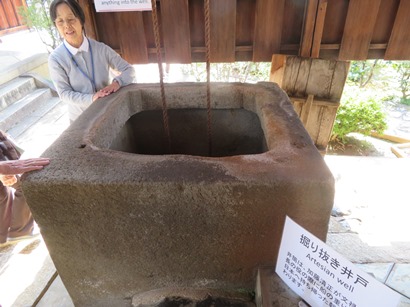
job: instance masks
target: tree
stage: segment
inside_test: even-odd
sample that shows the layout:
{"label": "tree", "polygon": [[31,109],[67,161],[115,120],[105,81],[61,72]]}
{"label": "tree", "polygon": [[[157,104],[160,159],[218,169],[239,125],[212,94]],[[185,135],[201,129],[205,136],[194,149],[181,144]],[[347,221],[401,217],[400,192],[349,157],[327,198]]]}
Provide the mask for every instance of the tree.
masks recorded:
{"label": "tree", "polygon": [[361,88],[365,87],[372,79],[375,72],[378,68],[380,68],[379,60],[375,60],[373,61],[367,60],[369,61],[352,61],[348,77],[349,80],[355,83]]}
{"label": "tree", "polygon": [[27,3],[27,7],[23,6],[19,7],[18,10],[19,15],[21,16],[25,24],[30,28],[35,29],[43,43],[48,47],[49,51],[53,50],[59,45],[60,41],[60,36],[57,30],[54,26],[49,16],[49,8],[51,1],[49,0],[33,0]]}
{"label": "tree", "polygon": [[410,61],[400,61],[398,62],[393,62],[392,66],[396,71],[398,73],[398,77],[399,87],[401,91],[402,95],[401,100],[402,103],[410,105]]}

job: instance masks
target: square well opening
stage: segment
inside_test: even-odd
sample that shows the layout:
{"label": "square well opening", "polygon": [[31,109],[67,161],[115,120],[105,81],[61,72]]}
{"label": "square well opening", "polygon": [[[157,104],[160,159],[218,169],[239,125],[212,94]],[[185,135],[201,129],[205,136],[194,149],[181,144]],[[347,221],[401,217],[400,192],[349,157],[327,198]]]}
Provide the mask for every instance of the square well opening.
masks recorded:
{"label": "square well opening", "polygon": [[[190,109],[168,109],[168,120],[171,138],[171,152],[169,152],[168,141],[165,136],[162,110],[148,110],[137,113],[130,117],[111,144],[110,149],[132,153],[150,155],[179,154],[201,156],[209,156],[208,128],[207,109]],[[244,109],[238,108],[234,109],[213,109],[211,114],[212,120],[211,128],[212,156],[217,157],[240,155],[258,154],[268,151],[264,134],[258,116],[254,113]]]}

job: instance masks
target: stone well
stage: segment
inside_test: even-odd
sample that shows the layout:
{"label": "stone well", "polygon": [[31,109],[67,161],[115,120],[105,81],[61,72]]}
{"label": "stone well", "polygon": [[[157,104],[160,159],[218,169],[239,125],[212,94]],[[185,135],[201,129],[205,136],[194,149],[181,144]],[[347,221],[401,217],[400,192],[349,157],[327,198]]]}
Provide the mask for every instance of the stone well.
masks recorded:
{"label": "stone well", "polygon": [[51,159],[51,164],[41,171],[29,174],[23,181],[23,189],[59,274],[76,306],[129,306],[133,297],[161,289],[212,289],[235,292],[254,289],[257,267],[275,264],[286,214],[321,239],[325,241],[334,194],[334,179],[296,114],[286,94],[275,83],[246,84],[212,83],[212,157],[208,155],[205,85],[196,83],[167,84],[166,90],[171,136],[171,151],[169,152],[163,131],[160,90],[158,85],[132,85],[95,103],[79,117],[43,155]]}

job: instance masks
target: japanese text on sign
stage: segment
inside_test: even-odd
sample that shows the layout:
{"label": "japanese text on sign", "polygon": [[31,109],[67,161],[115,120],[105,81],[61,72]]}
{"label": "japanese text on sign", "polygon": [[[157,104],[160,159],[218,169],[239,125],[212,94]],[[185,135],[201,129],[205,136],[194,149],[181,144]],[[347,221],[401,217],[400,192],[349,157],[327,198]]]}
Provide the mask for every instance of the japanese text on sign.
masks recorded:
{"label": "japanese text on sign", "polygon": [[313,306],[346,307],[379,307],[397,306],[400,300],[400,295],[395,292],[358,268],[319,239],[301,227],[287,216],[276,267],[276,272],[288,286],[307,302]]}
{"label": "japanese text on sign", "polygon": [[95,7],[97,12],[106,12],[127,11],[139,11],[152,10],[151,0],[95,0]]}

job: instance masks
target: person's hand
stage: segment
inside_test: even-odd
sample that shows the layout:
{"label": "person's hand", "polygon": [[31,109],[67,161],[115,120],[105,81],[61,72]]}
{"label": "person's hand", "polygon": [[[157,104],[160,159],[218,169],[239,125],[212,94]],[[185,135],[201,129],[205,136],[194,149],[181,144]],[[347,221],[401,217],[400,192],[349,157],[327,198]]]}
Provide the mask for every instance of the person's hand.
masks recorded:
{"label": "person's hand", "polygon": [[42,169],[45,166],[49,164],[50,160],[47,158],[30,158],[32,159],[13,160],[5,161],[1,161],[0,164],[0,174],[3,175],[11,175],[22,174],[30,171]]}
{"label": "person's hand", "polygon": [[120,85],[119,84],[115,79],[111,84],[102,89],[101,91],[109,94],[117,92],[120,88]]}
{"label": "person's hand", "polygon": [[93,98],[93,102],[94,102],[99,98],[101,98],[109,95],[116,92],[120,89],[120,85],[119,84],[115,79],[111,84],[105,87],[99,91],[94,94]]}
{"label": "person's hand", "polygon": [[93,96],[92,101],[94,102],[98,99],[109,95],[110,93],[103,92],[101,89],[100,91],[96,92]]}
{"label": "person's hand", "polygon": [[17,177],[14,175],[0,175],[0,180],[3,184],[5,186],[10,186],[14,185],[17,181]]}

